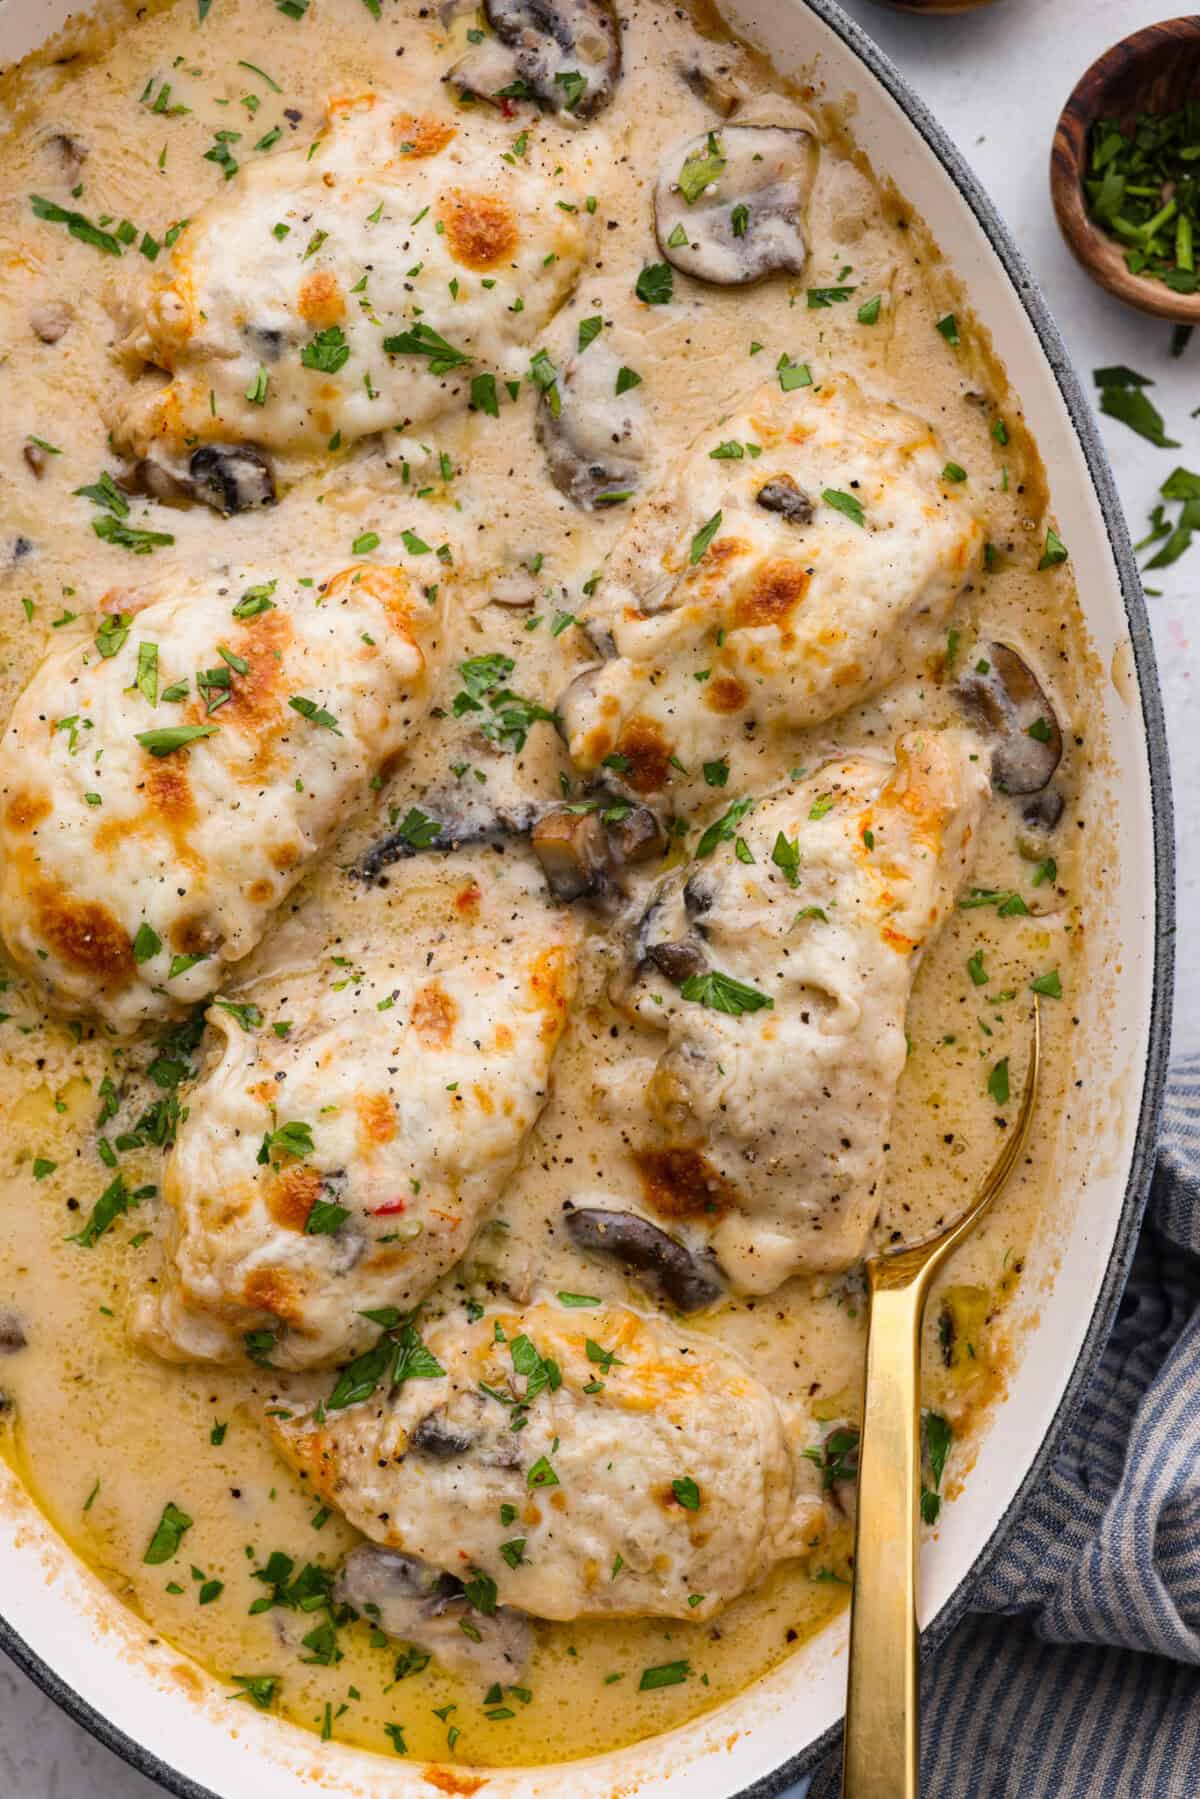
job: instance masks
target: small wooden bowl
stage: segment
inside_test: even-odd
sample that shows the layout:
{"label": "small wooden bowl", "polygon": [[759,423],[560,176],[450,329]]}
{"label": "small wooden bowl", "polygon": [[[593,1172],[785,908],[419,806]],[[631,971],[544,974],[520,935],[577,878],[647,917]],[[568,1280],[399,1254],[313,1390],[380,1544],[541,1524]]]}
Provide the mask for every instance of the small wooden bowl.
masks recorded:
{"label": "small wooden bowl", "polygon": [[1118,42],[1089,68],[1069,97],[1056,127],[1050,162],[1051,193],[1058,221],[1069,247],[1085,270],[1115,297],[1144,312],[1183,323],[1200,324],[1200,294],[1176,294],[1159,280],[1130,273],[1121,246],[1090,218],[1083,188],[1092,125],[1101,117],[1114,117],[1127,129],[1141,113],[1170,113],[1200,95],[1200,18],[1193,14],[1152,25]]}

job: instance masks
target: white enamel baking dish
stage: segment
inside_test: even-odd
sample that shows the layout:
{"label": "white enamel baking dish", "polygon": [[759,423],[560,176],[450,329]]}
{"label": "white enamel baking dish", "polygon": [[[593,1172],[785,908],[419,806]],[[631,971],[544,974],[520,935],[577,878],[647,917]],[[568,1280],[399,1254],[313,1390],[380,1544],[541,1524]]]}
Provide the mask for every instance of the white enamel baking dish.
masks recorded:
{"label": "white enamel baking dish", "polygon": [[[1106,683],[1119,869],[1101,928],[1111,932],[1110,980],[1091,1000],[1106,1043],[1105,1105],[1077,1155],[1088,1158],[1086,1206],[1074,1205],[1084,1161],[1063,1170],[1063,1204],[1037,1250],[1024,1289],[1037,1317],[963,1494],[945,1510],[922,1570],[924,1617],[934,1642],[966,1609],[972,1584],[1045,1467],[1065,1417],[1101,1348],[1123,1282],[1146,1195],[1170,1023],[1171,827],[1167,759],[1148,625],[1129,543],[1099,439],[1063,345],[1015,245],[960,156],[872,43],[830,0],[729,0],[728,18],[788,71],[815,63],[829,98],[856,96],[855,135],[878,171],[885,172],[924,216],[993,335],[1051,475],[1054,502]],[[186,1799],[426,1799],[435,1789],[422,1766],[326,1746],[288,1725],[230,1702],[227,1691],[137,1623],[71,1556],[0,1464],[0,1644],[58,1703],[140,1771]],[[769,1677],[708,1716],[656,1740],[565,1767],[486,1771],[486,1799],[775,1799],[829,1748],[844,1707],[845,1619],[805,1646]],[[72,0],[0,0],[0,65],[19,58],[59,28]]]}

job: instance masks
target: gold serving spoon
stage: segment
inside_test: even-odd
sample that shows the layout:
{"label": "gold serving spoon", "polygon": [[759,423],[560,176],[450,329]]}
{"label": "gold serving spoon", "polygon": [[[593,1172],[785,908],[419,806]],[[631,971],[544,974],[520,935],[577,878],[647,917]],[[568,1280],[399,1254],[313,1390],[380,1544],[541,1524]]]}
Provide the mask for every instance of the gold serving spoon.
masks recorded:
{"label": "gold serving spoon", "polygon": [[919,1799],[919,1680],[917,1602],[920,1472],[920,1352],[923,1315],[932,1277],[971,1232],[1005,1186],[1024,1149],[1033,1116],[1040,1063],[1040,1018],[1035,994],[1030,1057],[1018,1118],[972,1206],[944,1231],[921,1242],[870,1257],[865,1265],[870,1304],[864,1400],[857,1487],[857,1517],[841,1799]]}

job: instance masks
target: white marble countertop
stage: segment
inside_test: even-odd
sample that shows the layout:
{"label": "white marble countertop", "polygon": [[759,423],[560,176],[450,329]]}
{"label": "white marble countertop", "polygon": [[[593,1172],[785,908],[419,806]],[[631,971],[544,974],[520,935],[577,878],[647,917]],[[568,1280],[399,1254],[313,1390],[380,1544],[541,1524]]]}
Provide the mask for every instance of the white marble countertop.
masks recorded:
{"label": "white marble countertop", "polygon": [[[1101,422],[1135,540],[1141,535],[1158,486],[1178,460],[1194,467],[1200,462],[1200,422],[1188,416],[1200,399],[1200,335],[1177,362],[1169,357],[1170,327],[1129,312],[1094,286],[1074,264],[1059,237],[1047,193],[1047,160],[1053,126],[1067,92],[1090,61],[1117,38],[1170,12],[1159,0],[1000,0],[986,12],[960,18],[920,19],[888,11],[868,0],[842,0],[848,9],[881,44],[954,138],[1011,226],[1062,330],[1069,350],[1089,387],[1092,367],[1125,362],[1158,381],[1154,397],[1181,449],[1157,450],[1114,420]],[[63,1715],[0,1657],[0,1792],[8,1799],[155,1799],[162,1789],[129,1770]],[[1200,876],[1200,809],[1192,801],[1187,773],[1200,762],[1200,713],[1189,708],[1200,660],[1189,634],[1200,622],[1188,622],[1200,580],[1200,556],[1192,556],[1155,578],[1163,594],[1149,600],[1175,767],[1181,922],[1193,913]],[[1200,1044],[1200,958],[1180,955],[1175,1034],[1177,1047]]]}

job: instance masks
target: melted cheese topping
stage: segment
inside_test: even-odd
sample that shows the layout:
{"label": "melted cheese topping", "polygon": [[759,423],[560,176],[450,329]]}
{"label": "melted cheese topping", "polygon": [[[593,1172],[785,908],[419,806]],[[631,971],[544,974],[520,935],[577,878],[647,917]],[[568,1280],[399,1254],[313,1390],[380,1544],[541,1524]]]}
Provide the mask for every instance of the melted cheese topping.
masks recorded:
{"label": "melted cheese topping", "polygon": [[170,383],[135,390],[113,417],[120,446],[177,466],[196,443],[247,443],[289,452],[324,449],[331,437],[347,445],[366,433],[420,426],[469,400],[474,380],[524,375],[528,347],[571,287],[587,247],[590,222],[580,161],[533,146],[520,158],[510,155],[511,136],[488,114],[411,113],[375,93],[329,105],[325,130],[312,144],[262,158],[188,224],[138,298],[125,352],[171,372]]}
{"label": "melted cheese topping", "polygon": [[214,581],[162,599],[114,592],[96,630],[70,639],[48,656],[18,700],[0,746],[0,931],[9,952],[66,1012],[95,1012],[120,1032],[175,1013],[221,988],[230,967],[255,948],[275,909],[423,719],[430,697],[430,660],[438,657],[438,614],[417,601],[403,569],[347,568],[319,588],[281,580]]}
{"label": "melted cheese topping", "polygon": [[[575,1319],[552,1301],[522,1312],[492,1311],[471,1325],[450,1319],[429,1332],[425,1344],[445,1373],[406,1381],[383,1401],[276,1426],[282,1446],[322,1494],[370,1538],[445,1569],[481,1569],[495,1580],[501,1602],[547,1618],[653,1615],[704,1620],[822,1532],[820,1498],[812,1466],[794,1452],[782,1410],[736,1355],[666,1322],[618,1309],[587,1310]],[[798,1418],[792,1427],[800,1444],[805,1428]],[[521,1407],[522,1427],[514,1433],[515,1407]]]}
{"label": "melted cheese topping", "polygon": [[[650,1195],[665,1216],[707,1226],[720,1267],[742,1292],[767,1293],[801,1270],[839,1272],[866,1252],[895,1090],[906,1060],[905,1016],[921,954],[947,919],[970,865],[988,792],[988,753],[968,734],[947,732],[900,740],[895,766],[857,759],[829,764],[800,786],[758,805],[699,870],[673,875],[656,897],[644,931],[649,953],[633,998],[640,1016],[669,1039],[645,1088],[657,1141],[643,1153]],[[675,931],[709,970],[688,983],[664,980],[654,960]]]}
{"label": "melted cheese topping", "polygon": [[[412,1308],[465,1253],[489,1206],[503,1190],[548,1094],[549,1071],[574,987],[571,918],[544,910],[530,893],[525,918],[505,931],[489,907],[486,930],[461,928],[432,941],[409,941],[390,955],[339,956],[340,978],[302,977],[252,988],[255,1010],[281,1028],[260,1029],[218,1009],[208,1015],[222,1038],[218,1060],[189,1097],[188,1115],[166,1168],[164,1195],[174,1214],[167,1283],[138,1306],[134,1328],[149,1345],[170,1359],[235,1360],[250,1354],[290,1369],[355,1355],[379,1335],[367,1314],[382,1307]],[[468,920],[480,907],[480,890],[468,884],[462,904]]]}
{"label": "melted cheese topping", "polygon": [[733,734],[795,730],[832,718],[895,676],[902,662],[915,667],[941,637],[953,602],[978,564],[984,533],[963,484],[943,479],[946,456],[931,428],[896,406],[866,401],[850,377],[842,374],[784,392],[777,380],[702,435],[615,545],[602,584],[583,621],[594,638],[613,645],[614,657],[571,688],[562,705],[573,759],[588,774],[607,766],[638,794],[655,794],[723,752]]}

